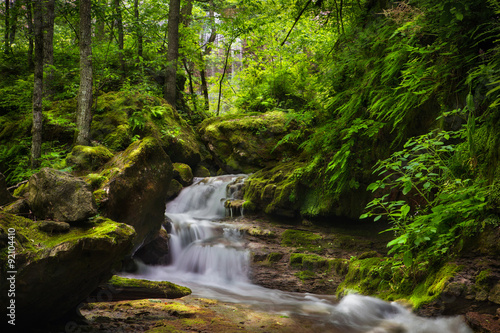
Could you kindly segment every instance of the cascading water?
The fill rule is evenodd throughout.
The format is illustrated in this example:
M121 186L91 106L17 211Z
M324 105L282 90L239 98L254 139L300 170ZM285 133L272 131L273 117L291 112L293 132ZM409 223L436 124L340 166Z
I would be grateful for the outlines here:
M128 277L169 281L190 287L194 296L218 299L222 301L249 304L266 311L274 311L289 315L301 315L315 318L322 332L350 333L473 333L459 318L447 318L427 319L416 316L400 305L361 295L348 295L339 302L332 296L285 292L264 288L253 284L248 280L249 264L249 251L245 249L242 232L230 225L220 222L226 211L224 204L227 200L238 199L238 190L244 175L231 175L200 179L196 179L193 185L182 190L178 197L166 206L166 215L171 222L170 239L170 266L149 266L139 263L139 271Z

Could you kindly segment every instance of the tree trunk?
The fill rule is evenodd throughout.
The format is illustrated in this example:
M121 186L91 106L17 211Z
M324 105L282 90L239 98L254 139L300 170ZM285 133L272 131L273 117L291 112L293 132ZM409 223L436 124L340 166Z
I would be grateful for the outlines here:
M42 0L33 0L34 8L34 24L35 46L35 64L34 79L33 102L33 108L32 110L33 114L32 137L31 162L31 167L34 169L40 166L42 135L42 109L43 87L43 50L44 46L43 35L43 7Z
M4 48L4 52L5 54L9 54L11 50L10 49L10 41L9 37L10 27L10 0L5 0L5 17L4 44L5 42Z
M93 82L92 73L92 59L91 36L91 0L80 0L80 56L80 84L78 98L78 103L76 124L78 132L76 142L79 145L89 145L90 141L90 128L92 117L91 113L92 101L92 86Z
M171 106L175 108L176 106L176 76L179 42L179 32L178 32L180 17L180 0L170 0L168 23L168 41L167 60L166 73L164 97Z
M204 58L210 54L212 49L212 44L215 40L216 36L216 33L214 19L214 5L213 0L210 0L209 17L212 21L212 25L211 32L210 36L205 46L205 50L201 54L201 67L200 71L201 85L201 89L204 97L205 103L205 110L209 111L209 102L208 85L206 79L206 75L205 62Z
M28 67L31 69L35 68L34 67L33 56L34 45L33 34L34 34L33 29L33 18L32 16L33 4L32 0L26 0L27 14L27 18L26 16L27 21L28 35L28 50L27 57Z
M143 57L143 43L142 26L140 21L139 6L139 0L134 0L134 13L136 30L137 42L137 53L138 57Z
M124 50L124 35L123 24L122 13L120 5L120 0L113 0L114 9L115 13L115 20L118 32L118 42L119 56L120 68L123 76L125 73L125 65L123 52Z
M48 68L44 87L45 91L44 96L49 99L52 99L53 91L54 70L53 65L54 67L53 43L54 31L55 7L55 0L45 0L44 23L44 65Z
M228 48L226 52L225 58L225 62L222 75L219 84L219 91L218 98L217 113L216 111L217 116L219 116L220 110L221 96L222 92L222 88L223 80L227 70L228 61L230 53L233 40L232 39L229 43Z
M10 28L9 37L10 45L12 45L15 43L15 39L17 30L17 20L20 6L20 2L19 0L14 2L12 8L11 6L10 21Z

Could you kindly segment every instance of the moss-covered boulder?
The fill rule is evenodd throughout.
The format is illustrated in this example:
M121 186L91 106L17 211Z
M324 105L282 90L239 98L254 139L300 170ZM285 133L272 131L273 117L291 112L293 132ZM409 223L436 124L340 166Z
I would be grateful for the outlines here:
M69 231L62 233L51 233L39 230L39 223L17 216L0 211L0 239L6 239L0 243L0 268L1 272L0 289L6 292L0 299L0 306L5 310L13 301L15 305L15 319L16 327L33 324L39 327L41 323L62 318L68 314L76 314L75 308L84 301L91 292L112 276L112 271L123 257L130 251L135 233L132 227L106 219L100 218L79 227L72 227ZM15 260L8 262L9 256L15 248ZM13 289L14 295L7 297L8 289Z
M7 186L4 175L1 172L0 174L0 206L4 205L14 200L14 199L10 193L7 189Z
M113 301L155 298L162 298L169 299L180 298L191 294L191 290L189 288L177 285L167 281L152 281L140 279L127 278L114 275L106 284L101 286L101 290L117 290L117 292L113 294Z
M286 150L286 144L276 147L277 143L289 132L284 112L274 111L272 112L255 114L231 115L211 118L204 121L200 126L199 130L204 141L221 168L230 173L239 172L249 173L254 172L265 167L273 165L283 158L293 153Z
M132 142L134 138L142 138L148 136L157 138L172 161L184 163L194 167L205 155L201 149L194 131L165 100L152 96L128 92L111 92L98 97L97 109L93 117L91 131L91 135L93 139L103 144L113 151L120 151L126 149Z
M90 186L82 179L67 173L48 168L42 168L39 172L30 177L28 189L28 203L35 216L39 219L47 219L68 222L77 222L84 221L97 214L97 209Z
M173 175L174 179L184 186L187 186L191 184L193 180L193 174L191 169L189 165L182 163L174 163L173 166L174 167L174 171Z
M151 136L132 143L125 151L118 154L109 162L100 174L108 179L97 192L100 199L100 208L104 215L116 221L125 223L134 227L137 233L134 243L135 249L152 240L157 234L164 220L164 214L169 184L172 178L173 168L169 157L164 151L159 141Z
M198 165L194 170L193 174L195 178L196 177L203 178L210 177L211 175L210 171L205 167L201 165Z
M68 155L66 159L66 164L73 167L74 170L79 171L94 171L99 169L113 157L113 153L106 147L101 145L97 146L84 146L78 145L73 147L72 151Z

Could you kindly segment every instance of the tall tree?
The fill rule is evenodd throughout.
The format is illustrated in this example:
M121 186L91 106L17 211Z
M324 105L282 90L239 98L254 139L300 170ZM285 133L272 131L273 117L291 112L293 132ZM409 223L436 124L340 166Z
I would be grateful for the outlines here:
M170 0L168 20L168 42L167 59L166 74L164 96L168 103L172 105L175 109L176 101L176 76L179 45L179 33L180 11L180 0Z
M46 72L47 74L44 87L45 87L45 91L44 96L50 99L52 97L53 93L52 89L54 76L54 62L53 47L54 31L55 9L55 0L45 0L44 3L45 6L44 15L44 64L47 68Z
M77 145L89 145L90 141L90 128L92 117L91 111L92 103L92 89L93 81L91 35L91 0L80 0L79 14L80 18L80 37L79 41L80 53L80 83L78 97L78 105L76 118L77 132L78 130L76 141Z
M119 56L120 68L122 72L121 74L123 75L125 74L125 70L124 53L123 55L124 47L124 36L123 21L121 7L120 0L113 0L113 3L115 20L116 28L117 26L118 36L117 40L118 42Z
M11 51L10 44L10 39L9 35L10 31L10 0L5 0L5 20L4 41L5 44L4 47L4 53L8 55Z
M205 102L205 110L209 110L209 101L208 86L206 78L206 64L204 58L210 54L212 50L212 45L216 39L215 18L214 4L213 0L209 0L209 17L211 28L210 35L204 47L204 51L200 51L201 65L200 71L201 87Z
M139 4L139 0L134 0L134 14L136 30L137 42L137 54L139 57L143 57L143 39L142 26L140 21Z
M25 0L26 2L26 16L28 32L28 49L27 58L28 66L30 69L34 69L33 54L34 45L33 34L33 14L32 16L33 10L33 1L31 0Z
M43 35L43 7L42 0L33 0L34 6L34 24L35 46L35 64L34 79L33 102L33 106L32 111L33 115L32 136L31 161L31 166L33 169L40 166L42 135L42 109L43 87L43 50L44 46Z

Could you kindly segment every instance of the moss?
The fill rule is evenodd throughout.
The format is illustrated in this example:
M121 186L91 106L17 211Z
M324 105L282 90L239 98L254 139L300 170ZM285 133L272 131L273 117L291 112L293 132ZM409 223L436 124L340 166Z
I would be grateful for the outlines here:
M282 238L281 245L289 247L297 247L299 251L303 251L318 252L322 251L322 247L320 243L322 236L313 233L308 231L303 231L297 230L289 229L282 233Z
M198 166L197 166L194 172L194 177L199 177L201 178L210 177L210 171L205 167L200 165Z
M192 293L189 288L177 285L167 281L153 281L138 279L133 279L121 277L115 275L107 282L111 285L118 288L137 288L154 289L158 289L165 293L165 297L170 298L174 298L186 296Z
M440 268L437 272L429 275L424 282L420 283L414 290L412 294L410 295L409 300L412 304L414 308L418 308L425 304L433 301L439 298L449 281L462 267L452 263L447 263Z
M492 273L491 269L481 271L476 277L475 280L475 285L476 289L481 290L483 289L488 290L491 288L494 277Z
M292 253L290 257L290 266L301 269L306 270L311 270L315 271L324 269L329 264L327 259L314 254Z
M85 176L84 179L92 188L92 189L96 189L101 187L108 179L106 176L99 174L94 173L90 173Z
M386 292L390 289L388 283L391 278L392 274L390 267L386 265L388 261L384 258L368 258L359 260L357 259L351 261L349 264L348 270L344 280L339 286L337 290L337 296L348 290L355 290L363 294L378 294Z
M183 188L182 184L177 181L178 180L172 179L170 182L168 189L167 196L168 198L172 198L178 195Z
M328 270L333 272L338 275L344 276L347 274L349 267L349 260L345 259L337 258L336 259L332 259L328 261Z
M80 171L84 170L93 171L97 170L113 157L113 154L106 147L102 146L84 146L78 145L74 146L71 152L66 159L66 164L73 166L74 170Z
M186 164L182 163L173 163L174 171L174 178L179 181L179 182L185 186L189 185L192 183L193 179L193 174L190 166Z
M164 305L164 310L168 312L171 315L181 318L190 318L195 316L197 311L197 308L190 306L185 305L181 303L175 302L170 302Z
M283 258L283 254L281 253L276 252L272 252L268 254L267 259L269 262L274 263L279 261Z
M301 271L294 274L296 276L302 281L313 279L316 277L316 273L313 273L315 272L308 270L304 270L306 271Z
M14 190L13 195L17 197L25 196L23 195L26 194L28 187L28 182L26 182Z

